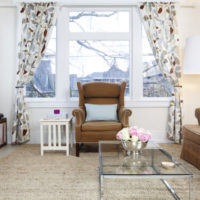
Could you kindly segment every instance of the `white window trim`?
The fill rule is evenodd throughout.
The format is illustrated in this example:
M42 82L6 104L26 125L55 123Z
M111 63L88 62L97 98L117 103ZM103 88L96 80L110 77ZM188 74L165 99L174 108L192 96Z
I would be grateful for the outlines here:
M69 33L69 40L102 40L106 41L107 39L107 41L114 40L112 41L118 40L123 41L123 40L127 41L127 38L130 38L130 34L128 33L114 33L110 32L106 33L106 37L104 33L80 33L72 32L74 33Z
M152 98L152 99L145 100L147 99L133 100L125 100L125 106L129 108L169 108L170 98L165 98L157 100ZM78 100L62 101L54 100L44 101L40 101L38 98L37 101L33 102L32 100L30 101L26 101L28 109L29 108L74 108L78 107Z
M131 8L121 7L110 7L92 8L99 11L102 10L111 10L130 11L130 28L132 27L134 30L132 36L128 33L114 33L115 37L110 32L105 35L110 35L109 37L105 37L100 33L70 33L67 20L68 18L69 11L77 11L81 9L90 10L90 8L80 7L73 8L69 7L60 7L59 14L57 22L57 34L56 57L56 96L53 98L25 98L28 107L31 108L64 107L78 107L78 98L70 98L70 93L69 66L68 62L69 52L69 40L83 39L96 40L100 39L105 40L127 40L127 37L129 37L130 41L133 45L130 44L130 67L130 84L130 96L125 98L125 103L127 107L168 107L171 97L143 97L143 81L142 70L143 66L142 61L142 47L141 43L142 33L141 34L142 29L139 14L136 7L132 6ZM135 77L134 74L139 74Z
M61 7L60 12L57 22L58 20L57 31L58 36L57 39L57 65L56 84L56 100L59 101L65 100L66 102L69 98L69 86L68 88L69 82L69 75L68 77L69 71L68 62L67 58L69 54L68 51L67 45L68 41L67 36L68 29L66 17L67 17L68 12L62 12L63 9Z
M132 20L133 33L132 38L132 48L133 46L132 53L132 58L131 62L132 65L131 70L132 68L131 76L132 74L130 82L132 82L132 86L133 86L132 90L133 94L132 96L133 100L136 99L143 99L143 77L142 70L143 72L142 55L142 31L141 33L142 27L140 21L139 14L137 8L133 7L135 8L132 8L133 13ZM136 75L134 77L134 74L138 74Z

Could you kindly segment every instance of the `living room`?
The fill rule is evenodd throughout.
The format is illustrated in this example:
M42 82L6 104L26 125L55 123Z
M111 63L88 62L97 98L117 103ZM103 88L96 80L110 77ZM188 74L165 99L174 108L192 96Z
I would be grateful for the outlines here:
M77 116L72 115L73 110L80 106L80 91L77 87L77 83L88 84L95 81L99 82L126 83L124 90L124 107L130 110L131 114L128 120L128 127L136 126L150 132L152 141L159 144L193 174L193 185L188 187L187 178L174 183L169 181L180 198L172 195L176 199L198 199L200 187L198 182L200 173L198 168L184 159L180 158L183 145L182 127L187 124L194 125L198 124L195 114L196 108L200 107L198 102L200 80L198 67L188 67L188 61L193 65L199 61L185 56L191 48L189 41L199 42L196 38L200 33L200 2L196 0L158 1L110 0L92 1L88 0L56 1L51 4L52 10L49 16L51 24L48 31L43 34L47 38L43 41L45 45L39 59L35 59L37 64L34 63L33 53L29 52L30 59L25 62L32 61L35 66L31 69L27 66L28 75L21 73L20 68L26 58L23 54L22 39L25 35L26 29L22 19L28 19L23 10L28 4L32 4L34 9L34 3L48 3L48 1L42 1L0 0L0 64L1 68L0 79L0 88L1 94L0 111L7 120L7 144L0 149L0 199L99 199L99 166L98 141L95 146L86 145L80 140L80 157L76 157L77 145L76 130ZM134 179L129 180L117 178L104 183L104 193L105 199L171 199L171 194L165 188L161 187L158 180L142 179L136 179L138 184L134 185ZM152 8L143 8L146 2L158 4L171 8L173 28L170 32L173 37L163 47L169 48L167 52L178 58L172 72L163 67L166 63L160 62L161 54L150 41L154 37L159 37L163 29L151 36L151 28L145 16L150 16ZM72 128L68 131L71 147L68 140L69 156L61 151L44 151L41 157L41 120L55 117L56 113L60 116L66 116L72 123ZM19 105L15 102L21 103L25 118L20 113ZM48 139L44 132L44 144L48 144ZM34 39L39 47L39 42L35 35ZM199 51L194 48L192 54ZM39 24L43 17L37 19ZM97 94L102 92L97 88ZM173 100L177 102L177 105L173 104ZM31 34L30 38L34 30L30 29ZM184 186L181 190L181 181ZM41 15L36 12L36 17ZM171 22L166 21L166 26ZM131 189L130 183L135 189ZM20 119L24 124L20 124Z

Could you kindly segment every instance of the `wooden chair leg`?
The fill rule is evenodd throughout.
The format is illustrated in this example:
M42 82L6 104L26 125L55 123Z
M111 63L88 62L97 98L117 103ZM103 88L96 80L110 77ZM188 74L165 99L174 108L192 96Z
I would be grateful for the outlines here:
M76 143L76 157L79 157L79 143Z

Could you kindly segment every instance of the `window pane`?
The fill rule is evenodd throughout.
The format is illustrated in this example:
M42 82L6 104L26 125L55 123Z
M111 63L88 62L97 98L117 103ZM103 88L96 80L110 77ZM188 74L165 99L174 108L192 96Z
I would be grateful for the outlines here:
M26 97L54 97L55 95L55 80L56 76L55 69L55 56L45 56L42 60L37 69L32 80L27 84L26 89Z
M55 97L55 90L56 70L56 44L56 26L55 26L52 33L48 46L46 50L45 55L42 59L36 71L32 80L27 84L26 89L26 97Z
M83 41L77 40L79 41L70 41L70 60L69 58L70 66L70 93L71 97L77 97L78 95L77 85L77 81L84 83L95 81L102 81L118 83L123 81L127 81L126 95L129 95L129 41Z
M143 72L143 96L146 97L167 97L171 96L172 88L171 84L168 81L163 75L159 69L159 68L156 62L146 35L144 29L143 32L143 67L144 65Z
M85 11L81 12L70 12L70 31L73 32L129 32L129 12L125 11L115 11L107 12L103 11L99 12L95 11Z
M45 54L48 55L56 55L56 28L55 26L52 32L52 34L47 47Z

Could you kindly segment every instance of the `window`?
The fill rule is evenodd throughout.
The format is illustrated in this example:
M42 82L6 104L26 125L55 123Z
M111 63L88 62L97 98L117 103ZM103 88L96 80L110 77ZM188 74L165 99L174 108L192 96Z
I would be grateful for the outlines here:
M52 97L58 102L72 102L73 98L77 99L78 96L77 81L84 83L95 81L99 81L119 83L125 80L127 84L125 93L126 99L133 100L148 100L151 96L157 100L161 97L170 97L172 88L170 84L160 71L153 54L146 35L141 23L137 8L133 7L126 8L126 7L118 8L120 7L97 7L99 8L92 7L72 8L62 7L55 27L46 52L35 74L33 80L26 86L26 96L39 98Z
M130 57L129 53L130 39L131 32L129 32L129 21L130 15L129 11L106 11L106 8L105 11L97 11L93 10L89 11L71 11L69 14L69 58L70 80L70 97L78 97L77 81L84 83L94 81L119 83L123 81L127 81L127 86L125 95L129 96L129 63Z
M143 67L144 65L143 72L143 96L146 97L168 97L171 95L172 89L171 85L168 81L163 75L160 71L155 59L146 34L144 29L142 30L143 54Z
M129 32L129 12L125 11L115 11L117 10L109 11L97 11L93 10L85 11L84 12L82 8L82 11L70 12L70 25L69 23L70 28L70 32ZM103 9L106 10L106 9L107 8Z
M55 90L56 70L56 25L53 29L53 31L45 53L45 55L41 61L36 71L32 80L27 84L26 89L26 97L55 97Z

